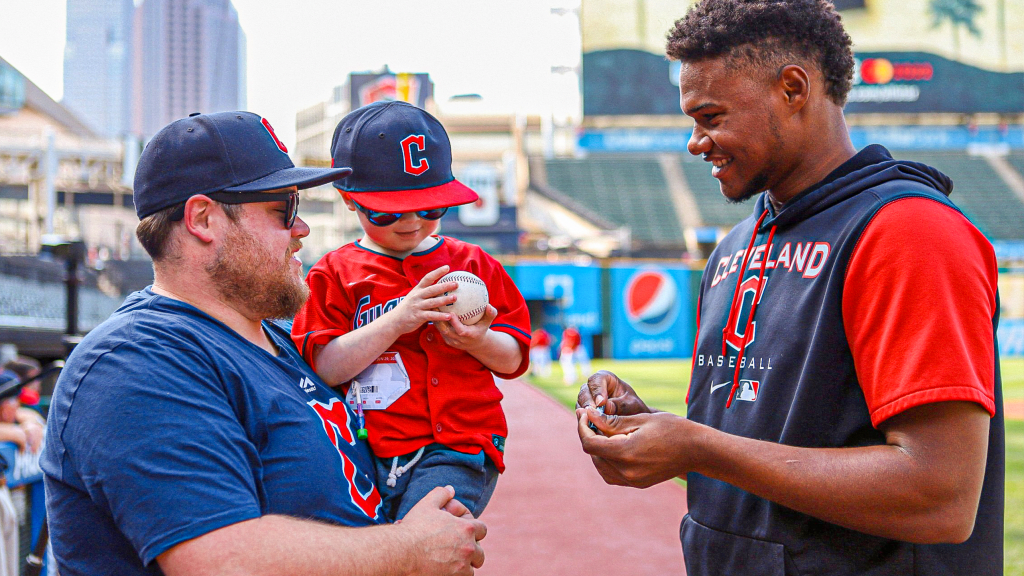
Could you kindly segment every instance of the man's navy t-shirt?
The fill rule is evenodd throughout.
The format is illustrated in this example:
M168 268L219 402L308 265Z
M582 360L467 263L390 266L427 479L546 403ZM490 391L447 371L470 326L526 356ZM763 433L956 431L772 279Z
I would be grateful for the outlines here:
M231 524L273 513L349 526L382 523L371 455L366 443L356 439L357 421L343 400L322 382L294 350L288 331L266 321L262 326L280 352L273 356L198 309L146 290L132 294L112 317L90 333L71 355L57 385L50 407L46 445L41 458L53 548L62 575L160 574L155 558L175 545Z

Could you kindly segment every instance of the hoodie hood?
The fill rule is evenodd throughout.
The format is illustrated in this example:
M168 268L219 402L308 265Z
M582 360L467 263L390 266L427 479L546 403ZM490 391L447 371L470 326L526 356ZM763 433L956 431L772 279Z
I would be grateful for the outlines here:
M887 149L880 145L873 144L866 147L848 162L861 161L857 163L873 162L831 181L827 177L825 185L816 185L798 195L785 204L779 214L774 214L774 209L767 197L767 193L762 193L756 201L753 215L756 220L767 210L769 214L761 223L757 232L762 232L774 227L781 229L808 218L846 200L855 195L889 181L898 180L907 180L928 186L948 197L954 188L950 178L936 169L922 163L893 159Z

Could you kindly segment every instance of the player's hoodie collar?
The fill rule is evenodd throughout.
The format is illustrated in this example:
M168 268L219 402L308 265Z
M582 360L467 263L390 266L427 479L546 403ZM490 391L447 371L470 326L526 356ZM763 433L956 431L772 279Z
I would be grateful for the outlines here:
M919 182L933 188L947 196L952 192L953 184L949 178L934 168L920 163L894 160L887 150L879 145L869 145L848 161L865 165L831 181L826 177L827 184L813 186L787 202L776 215L766 193L762 193L756 202L753 217L756 221L739 269L729 314L723 330L722 355L727 355L725 332L739 320L742 304L740 289L754 246L759 235L768 232L764 262L771 260L773 239L778 230L793 225L842 202L864 191L893 180L909 180ZM768 267L761 265L758 279L758 289L751 306L735 366L732 389L727 397L726 408L730 407L740 382L739 375L744 355L764 286L764 278Z
M776 214L767 197L767 193L762 193L755 202L753 218L757 219L767 210L767 215L758 228L759 233L774 227L784 229L846 200L865 190L875 187L884 182L895 180L909 180L922 183L948 196L953 191L953 183L948 177L936 169L921 163L894 159L885 147L873 143L860 151L851 161L876 161L821 186L815 185L794 197Z

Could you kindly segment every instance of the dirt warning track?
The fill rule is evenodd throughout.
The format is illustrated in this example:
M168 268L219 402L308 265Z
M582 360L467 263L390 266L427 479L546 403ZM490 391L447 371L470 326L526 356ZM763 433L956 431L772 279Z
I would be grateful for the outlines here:
M669 576L685 574L677 529L686 510L684 488L672 481L644 490L607 486L581 449L573 413L527 383L518 380L499 383L509 430L506 452L507 471L502 475L490 504L480 518L488 525L488 535L483 543L487 561L477 574L481 576L567 576L600 574L604 576Z

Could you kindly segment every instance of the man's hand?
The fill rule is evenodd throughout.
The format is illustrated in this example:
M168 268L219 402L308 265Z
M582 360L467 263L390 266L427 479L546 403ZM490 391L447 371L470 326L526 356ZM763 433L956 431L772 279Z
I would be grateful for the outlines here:
M479 543L486 535L486 526L478 520L474 519L467 508L454 498L455 492L451 486L434 488L404 516L399 528L410 535L420 563L413 573L428 576L455 575L470 576L484 563L484 553Z
M590 376L587 382L581 387L577 401L577 408L604 406L606 415L630 415L656 412L646 405L629 385L610 372L602 370Z
M578 430L584 452L590 454L596 468L606 482L615 485L645 488L686 473L691 469L690 464L696 451L686 449L688 439L695 431L695 424L668 412L645 413L628 416L601 414L592 405L586 408L577 408ZM597 434L588 427L589 422L594 423L602 434Z
M453 315L436 310L442 306L454 302L456 298L453 293L445 296L444 292L453 292L458 286L458 282L435 283L449 271L449 266L445 265L434 270L425 275L420 281L386 317L393 322L400 334L405 334L413 331L428 322L439 322L448 321Z
M435 322L435 326L446 343L453 348L465 351L472 352L486 345L486 339L491 324L497 316L497 309L488 304L482 318L477 322L471 325L463 324L456 315L452 314L449 321Z

